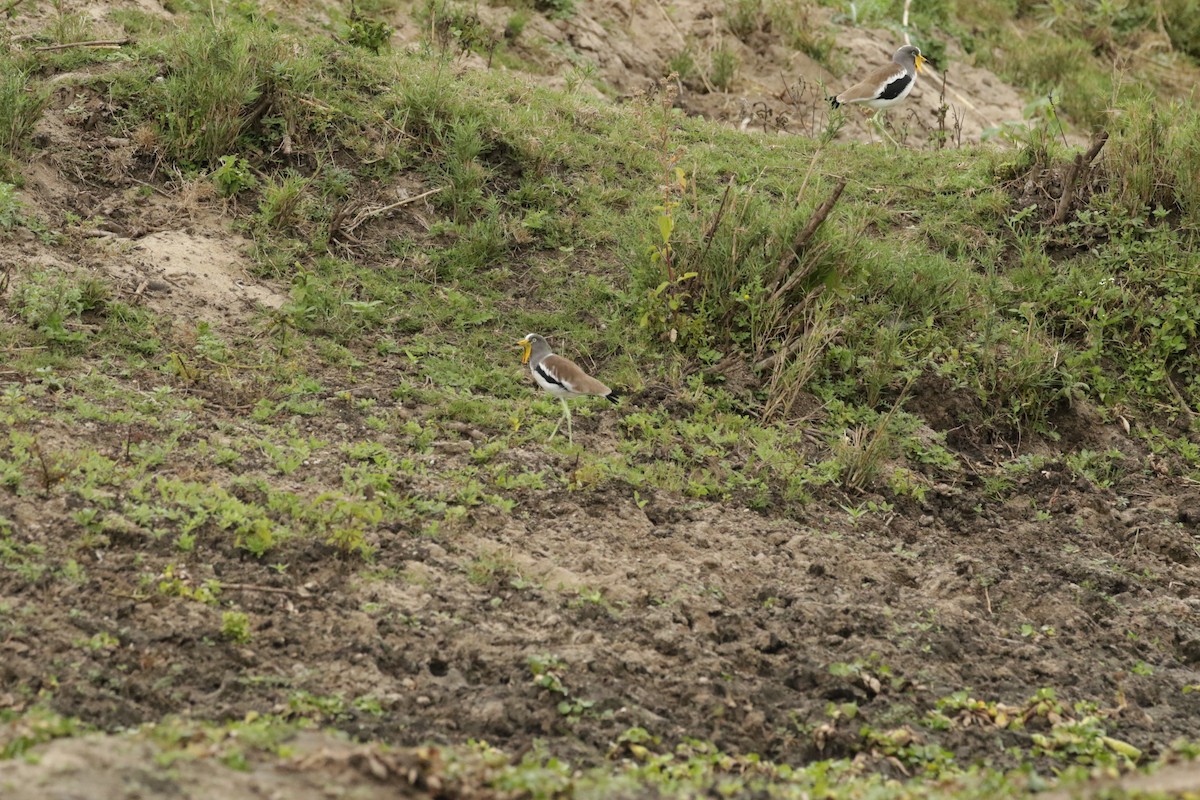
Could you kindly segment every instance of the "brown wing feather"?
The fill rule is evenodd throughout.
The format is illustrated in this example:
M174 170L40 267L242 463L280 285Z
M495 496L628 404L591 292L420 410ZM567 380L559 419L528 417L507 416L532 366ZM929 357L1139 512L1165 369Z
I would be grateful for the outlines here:
M877 68L869 76L859 83L845 90L836 97L839 103L846 103L861 102L875 98L889 82L898 78L906 73L903 67L893 63Z
M551 373L571 391L581 394L604 396L610 394L611 390L603 383L590 376L577 365L568 359L558 355L551 355L542 360L541 365L545 370Z

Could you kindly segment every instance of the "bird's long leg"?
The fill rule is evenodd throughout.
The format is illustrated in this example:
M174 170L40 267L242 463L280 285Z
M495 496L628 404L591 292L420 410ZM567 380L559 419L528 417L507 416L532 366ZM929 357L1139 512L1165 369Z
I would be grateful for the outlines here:
M895 147L899 149L899 145L894 138L890 135L882 124L881 113L880 111L876 111L872 116L872 122L882 135Z
M565 397L560 397L563 406L564 412L568 427L568 436L569 442L573 444L573 436L571 415Z
M568 424L568 433L569 441L571 440L570 413L565 398L560 396L564 411L564 416L559 419L555 427L547 441L551 441L560 429L565 418Z

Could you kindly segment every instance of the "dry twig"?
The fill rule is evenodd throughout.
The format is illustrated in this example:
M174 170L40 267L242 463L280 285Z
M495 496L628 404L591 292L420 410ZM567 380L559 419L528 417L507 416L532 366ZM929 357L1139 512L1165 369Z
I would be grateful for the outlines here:
M109 40L96 40L49 45L36 47L31 49L39 52L54 51L77 48L118 48L132 42L132 39L128 38Z
M388 205L367 210L360 213L348 225L341 229L343 233L350 233L369 218L379 215L438 193L442 191L444 187L438 187L412 197L406 198Z
M229 583L221 583L221 589L223 590L259 592L280 594L299 597L307 596L299 591L278 587L272 587L249 584Z

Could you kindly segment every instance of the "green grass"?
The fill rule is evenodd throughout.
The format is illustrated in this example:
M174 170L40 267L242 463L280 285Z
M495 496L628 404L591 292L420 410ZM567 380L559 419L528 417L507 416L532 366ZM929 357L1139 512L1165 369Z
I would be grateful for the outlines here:
M635 408L622 413L621 428L633 435L621 454L583 464L582 485L617 481L708 497L806 497L804 486L839 481L848 452L828 453L828 466L781 457L783 431L756 420L786 414L803 392L846 412L828 420L833 436L843 422L872 430L910 382L926 377L942 378L996 432L1044 431L1053 412L1084 398L1106 409L1138 404L1159 413L1200 399L1191 340L1199 306L1178 256L1195 226L1194 111L1132 104L1108 147L1107 175L1085 211L1062 231L1048 232L1013 210L999 182L1028 163L1064 158L1049 140L1034 155L913 153L738 134L679 116L661 98L647 97L625 110L533 88L496 73L459 73L439 57L298 48L287 32L237 19L145 43L142 58L162 61L173 76L151 94L129 92L113 127L157 126L159 153L189 168L241 153L243 167L225 159L214 179L235 181L245 224L261 256L260 273L292 281L291 302L261 325L271 346L264 351L244 339L214 346L170 344L151 361L183 381L252 397L257 421L271 424L284 413L325 414L321 402L270 384L270 377L307 358L348 377L374 358L357 343L390 340L432 384L421 401L495 433L517 426L509 446L537 440L553 422L547 401L531 398L493 342L530 329L548 332L574 357L600 366L608 380L635 388L655 378L638 367L649 355L665 377L697 367L710 378L690 386L696 408L712 410L693 433L682 420ZM30 330L23 336L67 356L95 337L128 350L154 325L106 300L104 286L38 272L15 283L10 301ZM369 215L350 233L338 203L402 176L422 182L441 217L424 236L395 236ZM725 394L713 365L725 359L760 365L757 392ZM844 195L825 225L795 253L792 242L833 188L833 173L850 176ZM283 129L292 131L293 154L311 159L304 173L270 157ZM1049 239L1067 238L1081 255L1051 262L1043 255ZM341 147L372 159L349 171L329 157ZM253 129L244 118L268 94L272 107ZM109 321L99 334L76 322L97 316ZM394 268L363 269L364 261L391 256ZM367 234L367 245L342 251L338 243ZM748 440L777 455L750 455ZM274 449L281 473L291 458ZM674 441L664 452L647 443Z
M41 83L32 80L30 65L20 58L0 51L0 157L9 158L21 154L26 148L33 129L49 99L49 93Z

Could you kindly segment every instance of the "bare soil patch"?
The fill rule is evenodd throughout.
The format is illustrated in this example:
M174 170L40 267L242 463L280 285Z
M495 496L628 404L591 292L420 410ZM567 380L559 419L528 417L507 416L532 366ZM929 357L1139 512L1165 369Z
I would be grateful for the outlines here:
M128 257L108 264L109 274L123 284L150 291L149 305L156 311L184 319L189 318L219 324L244 320L257 309L277 309L287 300L284 294L253 279L248 272L250 263L244 252L250 245L248 241L226 232L223 236L202 235L185 231L160 231L138 239ZM113 245L122 250L122 242L118 239Z
M599 92L579 77L588 67L622 98L650 90L671 73L680 56L686 53L696 68L681 78L677 103L684 111L742 128L813 135L825 129L831 110L826 98L887 61L904 40L892 31L854 27L834 22L831 8L809 7L803 24L815 39L824 35L836 39L831 59L837 73L805 53L784 44L778 32L759 31L743 41L728 30L728 5L720 0L678 0L667 4L611 0L578 5L576 12L562 20L533 15L521 35L507 46L533 66L529 79L558 88L567 88L570 80L582 91ZM978 66L953 40L948 40L946 75L934 68L924 73L908 102L888 113L889 122L906 147L932 146L934 133L944 129L948 146L979 143L985 131L1023 120L1027 100L993 73ZM852 110L838 137L843 140L877 141L880 137L864 115ZM735 76L726 89L717 88L710 79L714 52L729 51L736 62ZM486 30L503 31L511 9L481 5L474 10ZM411 44L426 34L407 18L397 19L396 40ZM472 56L469 61L482 69L488 64L485 56Z
M937 485L925 502L856 517L837 509L846 499L823 497L804 518L780 518L658 493L642 505L621 485L583 494L560 490L533 492L511 516L483 506L435 541L405 530L374 532L375 562L369 571L318 542L283 542L270 560L289 565L283 574L217 540L200 542L190 554L132 529L102 550L84 554L60 534L71 500L24 501L7 509L18 541L43 547L50 562L84 559L88 582L72 587L0 572L0 597L14 620L38 620L9 630L2 670L12 707L20 709L53 685L53 707L110 731L178 714L204 719L239 719L249 712L290 714L298 696L376 699L381 713L346 704L327 721L354 735L407 745L479 738L515 751L543 738L583 762L600 761L621 732L638 725L665 737L700 736L728 749L792 762L857 753L861 726L892 727L934 708L937 700L966 687L977 697L1018 705L1046 686L1065 700L1092 700L1119 722L1122 737L1149 754L1162 753L1173 738L1194 735L1200 700L1178 688L1193 682L1200 653L1200 492L1172 478L1132 479L1110 489L1093 486L1053 459L1000 494L984 485L985 466L955 485ZM221 608L180 601L139 585L137 576L169 569L195 587L213 578L231 588L223 595L251 616L252 640L240 646L221 639ZM528 659L549 654L562 660L561 683L588 711L564 717L556 696L533 683ZM917 734L952 750L962 762L994 752L991 739L970 726ZM312 421L312 435L331 438L361 429L362 417L349 407ZM569 472L571 464L548 452L516 450L501 457ZM339 470L337 459L316 459L302 481L315 489ZM827 721L828 704L857 702L858 716L812 736ZM1118 444L1137 459L1146 455L1110 427L1086 444ZM466 449L448 437L422 458L463 459ZM234 423L218 406L196 420L201 431ZM94 650L82 644L103 631L120 643ZM406 444L385 431L377 441L402 454ZM578 435L599 445L607 433L583 428ZM104 446L102 431L75 432ZM480 579L480 562L503 565Z

